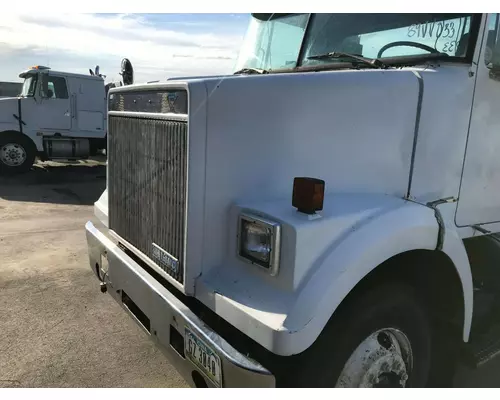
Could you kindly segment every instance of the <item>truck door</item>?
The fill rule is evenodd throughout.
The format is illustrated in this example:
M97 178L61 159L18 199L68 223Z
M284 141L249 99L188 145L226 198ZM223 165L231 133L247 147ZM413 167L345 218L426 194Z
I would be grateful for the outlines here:
M98 137L104 137L105 127L104 123L106 115L106 96L104 82L102 79L89 78L80 78L78 82L78 91L76 94L76 106L74 106L77 114L75 120L77 123L73 125L74 129L87 134L95 135Z
M456 223L460 226L468 226L476 224L483 224L500 221L500 113L498 109L500 102L500 65L499 14L489 14L485 26L484 31L479 34L478 44L480 52L469 132L456 217Z
M36 118L38 121L39 128L54 131L61 131L70 130L71 126L71 114L70 99L68 93L68 86L65 78L60 76L53 76L46 74L41 74L42 82L40 90L41 99Z

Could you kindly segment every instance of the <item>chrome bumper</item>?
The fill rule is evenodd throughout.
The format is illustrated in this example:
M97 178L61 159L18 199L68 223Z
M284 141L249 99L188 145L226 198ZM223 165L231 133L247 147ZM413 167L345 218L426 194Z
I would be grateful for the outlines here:
M117 245L109 236L104 228L99 230L89 221L86 225L86 229L90 266L98 278L106 284L107 292L116 300L163 351L171 363L191 386L203 386L202 376L206 385L210 387L215 386L201 370L183 355L185 326L194 332L208 344L221 358L222 380L222 387L275 387L275 378L269 371L256 362L241 354L207 326L177 298L158 282L122 250ZM108 268L106 274L101 271L103 258L107 260Z

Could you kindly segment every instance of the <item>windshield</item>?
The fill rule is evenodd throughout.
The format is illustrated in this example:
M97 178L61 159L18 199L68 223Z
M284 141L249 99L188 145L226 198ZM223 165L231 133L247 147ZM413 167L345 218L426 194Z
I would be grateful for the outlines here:
M236 66L236 70L244 68L256 68L270 70L284 68L292 68L296 66L297 61L306 26L309 18L309 14L301 14L297 15L290 15L284 16L270 20L262 20L255 18L251 18L249 26Z
M30 97L34 96L36 87L37 79L37 74L33 74L35 75L30 75L26 77L22 87L21 96L26 97Z
M371 58L383 58L418 55L433 53L443 53L452 57L465 58L469 44L469 36L473 14L284 14L258 14L252 17L235 69L256 68L268 70L291 68L302 65L313 65L336 62L345 62L345 57L334 60L311 60L307 57L332 52L345 52Z

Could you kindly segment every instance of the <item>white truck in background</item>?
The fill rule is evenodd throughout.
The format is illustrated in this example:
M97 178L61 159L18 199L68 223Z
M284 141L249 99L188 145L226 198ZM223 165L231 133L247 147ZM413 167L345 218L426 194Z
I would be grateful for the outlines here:
M480 366L500 353L500 112L500 14L253 14L234 76L196 77L109 90L107 188L95 205L95 218L86 225L90 266L100 282L101 290L112 296L167 356L189 384L200 387L285 386L328 387L414 387L451 385L457 360Z
M67 160L84 159L106 148L106 90L103 76L92 73L88 75L57 71L41 66L34 66L18 75L24 79L20 96L0 99L0 173L9 173L24 172L30 169L37 156L42 160L53 160L62 159Z

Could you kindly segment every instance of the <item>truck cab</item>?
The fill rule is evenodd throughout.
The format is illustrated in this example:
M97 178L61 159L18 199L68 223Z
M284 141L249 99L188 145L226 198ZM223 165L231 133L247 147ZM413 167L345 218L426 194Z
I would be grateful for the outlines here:
M500 14L487 14L253 14L233 76L179 78L164 82L110 89L108 111L108 170L106 191L95 204L95 218L86 225L90 265L101 285L157 344L192 386L420 387L449 384L458 358L478 367L500 353L500 249L498 235L500 231L500 114L495 110L500 97Z
M20 95L16 97L0 99L0 170L10 173L28 171L37 156L42 160L65 159L83 159L106 146L106 97L104 79L100 76L95 76L56 71L44 66L35 66L19 74L24 81Z

